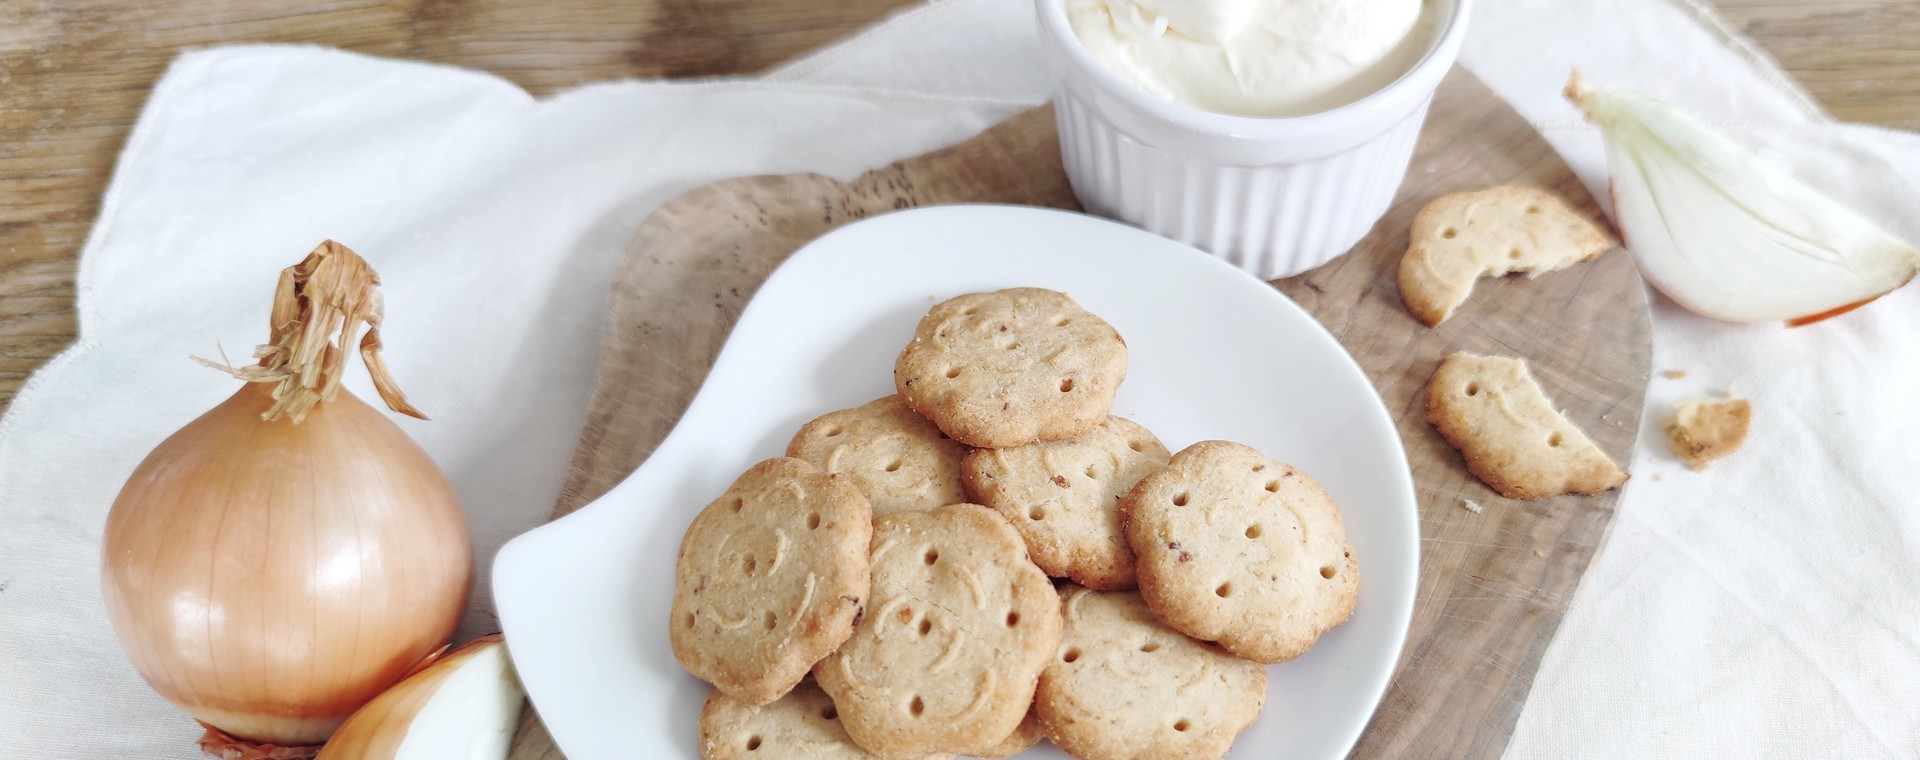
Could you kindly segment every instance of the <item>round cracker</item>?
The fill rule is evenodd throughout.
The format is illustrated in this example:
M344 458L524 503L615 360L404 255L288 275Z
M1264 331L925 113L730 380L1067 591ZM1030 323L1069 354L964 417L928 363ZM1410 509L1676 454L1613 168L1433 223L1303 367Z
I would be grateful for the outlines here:
M1140 479L1166 465L1171 453L1148 429L1124 418L1110 417L1088 433L1062 441L1045 441L1014 448L977 450L966 457L962 470L969 497L999 512L1025 540L1034 563L1050 576L1070 578L1077 583L1100 590L1132 589L1136 585L1133 554L1120 528L1119 501Z
M1185 636L1158 621L1140 596L1132 592L1100 592L1071 586L1063 590L1065 630L1058 654L1043 672L1034 707L1050 740L1081 760L1131 760L1135 758L1221 758L1227 753L1236 736L1255 722L1266 695L1266 668Z
M1127 346L1113 327L1060 292L1036 288L1017 288L959 296L934 306L920 322L912 339L896 361L895 386L911 407L932 420L950 436L972 446L992 448L1019 446L1038 440L1058 440L1084 434L1106 418L1126 371Z
M1060 605L1049 579L1027 559L1022 541L998 515L979 505L958 504L926 512L894 512L874 520L872 605L851 640L813 669L817 680L838 706L841 721L856 743L877 754L895 758L935 752L969 753L991 747L1014 731L1030 705L1038 676L1060 640Z
M682 540L676 565L676 587L668 623L673 654L690 673L712 684L732 698L751 705L766 704L788 691L806 675L811 665L835 650L852 634L869 589L870 506L845 477L829 474L800 459L776 458L755 464L694 518Z
M707 698L698 723L702 760L881 760L853 742L839 722L833 701L812 681L804 681L779 699L765 705L753 706L734 700L717 690ZM924 755L920 760L947 760L951 754Z
M1166 468L1143 479L1122 502L1124 527L1135 554L1140 593L1161 620L1189 636L1218 643L1233 654L1263 663L1283 662L1304 653L1327 630L1347 620L1356 605L1360 573L1337 506L1320 484L1304 473L1242 444L1207 440L1175 454Z
M967 446L950 438L929 420L911 409L899 395L891 395L858 407L828 413L804 425L788 444L787 455L809 461L827 472L846 474L867 498L876 516L902 510L927 510L966 500L960 478L960 463L969 450Z

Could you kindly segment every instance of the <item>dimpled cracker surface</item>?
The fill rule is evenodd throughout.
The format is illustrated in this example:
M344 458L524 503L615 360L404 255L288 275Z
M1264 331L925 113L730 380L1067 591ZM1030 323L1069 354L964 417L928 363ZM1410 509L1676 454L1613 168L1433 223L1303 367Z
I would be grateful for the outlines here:
M929 420L910 409L899 395L892 395L858 407L828 413L802 426L787 447L787 455L808 461L826 471L847 475L868 499L875 516L899 510L926 510L966 500L960 480L960 464L969 447L946 436Z
M1015 730L1000 742L985 749L973 751L973 756L978 758L995 759L1014 756L1036 745L1045 735L1036 713L1030 709Z
M972 446L992 448L1019 446L1038 440L1058 440L1083 434L1105 419L1126 371L1127 351L1122 337L1108 324L1060 292L1036 288L1017 288L960 296L933 306L896 362L895 386L911 407L928 417L950 436Z
M1014 731L1029 708L1039 673L1059 642L1061 627L1059 600L1048 578L1028 560L1022 542L997 514L979 505L957 504L926 512L895 512L875 519L872 546L873 587L869 611L845 646L813 668L817 680L838 706L840 719L857 744L884 758L904 758L935 752L969 753L991 747Z
M1266 696L1266 668L1187 637L1159 622L1141 597L1131 592L1100 592L1069 586L1063 590L1066 628L1058 653L1043 673L1034 706L1050 739L1081 760L1159 760L1169 758L1221 758L1227 753L1236 736L1256 720Z
M1119 501L1141 478L1165 465L1170 455L1162 443L1146 428L1123 418L1111 417L1086 434L1061 441L1045 441L1014 448L976 450L966 457L962 476L972 499L999 512L1025 540L1033 561L1050 576L1070 578L1081 585L1102 590L1132 589L1136 584L1132 553L1120 528Z
M1438 325L1469 297L1476 279L1523 272L1535 276L1598 257L1613 245L1613 239L1603 229L1552 194L1531 186L1505 185L1478 191L1454 193L1435 199L1419 212L1411 226L1409 246L1398 267L1398 283L1404 301L1412 313L1428 326Z
M1522 360L1457 352L1444 359L1429 380L1426 393L1429 421L1451 445L1460 450L1471 473L1503 495L1514 499L1541 499L1568 493L1594 494L1623 484L1628 476L1578 428L1556 411Z
M1279 663L1305 653L1322 633L1348 619L1358 598L1359 570L1334 501L1311 476L1242 444L1206 440L1175 454L1166 468L1143 479L1123 501L1123 523L1135 555L1141 595L1163 622L1192 637L1216 642L1235 655L1262 663Z
M833 651L852 634L869 590L870 509L864 497L842 476L830 475L799 459L775 458L754 465L694 518L682 540L677 559L675 592L669 622L672 651L688 672L712 684L733 699L751 705L765 704L785 693L806 675L810 666Z
M875 756L853 743L839 722L833 701L812 681L804 681L776 701L760 706L748 705L732 699L717 690L708 697L698 723L703 760L876 760ZM947 760L951 754L922 755L921 760Z

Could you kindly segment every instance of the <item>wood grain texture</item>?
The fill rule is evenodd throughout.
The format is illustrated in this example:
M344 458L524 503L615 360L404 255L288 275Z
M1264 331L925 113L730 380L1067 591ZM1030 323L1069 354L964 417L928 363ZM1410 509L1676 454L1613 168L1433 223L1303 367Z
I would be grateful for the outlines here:
M1552 400L1619 462L1630 462L1649 370L1651 333L1645 290L1624 251L1614 249L1594 262L1537 278L1486 280L1448 322L1432 330L1413 319L1400 302L1395 277L1412 217L1427 201L1449 192L1517 181L1548 188L1596 219L1600 210L1574 175L1527 123L1473 77L1456 68L1440 89L1398 200L1382 222L1348 255L1305 275L1274 283L1335 334L1360 363L1397 422L1419 494L1423 556L1415 617L1397 678L1354 754L1365 757L1499 757L1544 650L1611 518L1618 492L1531 502L1505 500L1467 474L1461 459L1425 421L1424 384L1443 355L1457 349L1527 358ZM668 203L644 223L630 243L616 279L587 426L555 514L561 516L604 493L639 465L669 432L705 376L742 308L769 273L797 247L835 226L894 209L941 203L991 201L1073 208L1074 202L1061 170L1051 110L1042 108L1016 117L963 144L878 170L845 184L815 174L743 178L708 184ZM1483 514L1465 509L1463 498L1483 504Z
M1823 3L1800 0L1713 0L1734 30L1752 39L1813 95L1836 119L1920 131L1920 2L1909 0L1831 0Z
M149 89L181 48L252 42L302 42L493 71L541 96L578 84L620 77L730 75L758 71L862 27L912 0L545 0L532 4L466 0L288 0L269 4L245 0L0 0L0 411L30 373L73 340L78 329L73 310L75 264L119 150ZM1912 130L1920 126L1920 5L1910 0L1717 0L1730 23L1780 60L1838 118Z

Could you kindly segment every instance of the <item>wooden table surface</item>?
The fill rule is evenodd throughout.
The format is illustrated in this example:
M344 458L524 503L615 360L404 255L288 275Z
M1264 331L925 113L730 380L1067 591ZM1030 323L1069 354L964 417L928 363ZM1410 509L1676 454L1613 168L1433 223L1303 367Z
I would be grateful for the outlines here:
M559 0L515 4L461 0L292 0L271 3L246 0L0 0L0 411L32 372L76 337L74 268L117 154L151 86L180 48L244 42L304 42L490 70L542 96L574 85L618 77L698 76L753 73L855 31L909 0ZM1913 0L1717 0L1728 21L1773 55L1839 119L1920 130L1920 3Z

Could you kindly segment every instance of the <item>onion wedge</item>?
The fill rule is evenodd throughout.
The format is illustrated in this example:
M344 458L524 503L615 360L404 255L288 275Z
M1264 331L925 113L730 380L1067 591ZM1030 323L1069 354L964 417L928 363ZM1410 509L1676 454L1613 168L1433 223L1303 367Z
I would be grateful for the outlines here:
M496 634L474 641L432 662L352 714L321 750L317 760L503 760L507 755L524 702L524 692L513 670L502 637Z
M1730 322L1783 322L1793 327L1843 314L1907 283L1920 268L1920 252L1795 178L1788 170L1756 156L1672 105L1634 93L1590 87L1575 72L1564 93L1603 132L1610 175L1610 192L1618 227L1641 273L1654 286L1691 312Z

